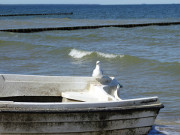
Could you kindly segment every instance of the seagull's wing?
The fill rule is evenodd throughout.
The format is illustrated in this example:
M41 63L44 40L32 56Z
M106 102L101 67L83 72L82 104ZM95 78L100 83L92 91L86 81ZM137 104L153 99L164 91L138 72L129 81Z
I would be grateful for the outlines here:
M93 76L95 76L95 70L94 68L92 75Z
M102 76L103 74L103 70L101 70Z

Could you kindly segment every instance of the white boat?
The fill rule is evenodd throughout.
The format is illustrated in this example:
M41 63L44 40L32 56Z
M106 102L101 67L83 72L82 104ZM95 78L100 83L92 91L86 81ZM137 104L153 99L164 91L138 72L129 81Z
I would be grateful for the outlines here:
M160 109L164 106L159 102L158 97L141 98L124 100L119 99L115 96L115 92L119 96L117 92L117 87L118 83L115 78L104 77L102 78L91 77L53 76L20 75L6 74L0 74L0 134L47 134L70 135L144 135L148 133L152 127Z

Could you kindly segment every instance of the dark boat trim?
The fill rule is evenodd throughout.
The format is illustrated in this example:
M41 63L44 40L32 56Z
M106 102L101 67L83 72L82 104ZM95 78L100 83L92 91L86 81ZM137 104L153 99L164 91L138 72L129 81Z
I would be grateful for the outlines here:
M9 108L7 107L8 108L3 107L5 108L0 108L0 113L70 113L87 112L119 112L123 113L124 112L126 113L131 111L142 110L161 110L159 109L164 108L164 105L162 104L155 104L151 105L147 105L135 106L123 107L101 108L85 108L69 109L64 108L62 109L44 109L28 108L22 108L24 107L20 108L21 107L15 108Z

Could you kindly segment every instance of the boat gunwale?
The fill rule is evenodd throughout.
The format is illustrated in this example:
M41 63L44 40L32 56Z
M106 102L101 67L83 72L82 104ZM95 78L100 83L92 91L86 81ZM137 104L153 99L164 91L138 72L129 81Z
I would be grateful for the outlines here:
M144 105L138 106L134 106L118 107L111 107L105 108L107 107L98 108L100 107L96 108L79 108L71 109L67 108L55 109L45 109L29 108L23 108L15 107L13 108L14 107L8 108L9 107L0 108L0 113L84 113L85 111L85 113L89 112L87 113L94 112L123 112L139 110L139 111L143 110L141 111L150 110L161 110L159 109L164 108L164 105L160 103L158 104Z
M114 105L119 106L119 105L128 106L126 105L122 105L125 104L129 103L134 104L137 102L138 102L142 104L157 102L158 101L158 97L156 96L154 97L141 98L129 99L119 101L97 102L44 102L46 103L40 102L18 102L2 100L0 101L0 105L24 105L28 106L29 105L37 106L41 105L39 106L52 105L58 105L63 106L64 104L67 108L68 107L72 108L72 106L79 105L77 106L83 108L80 106L85 105L93 105L110 106Z

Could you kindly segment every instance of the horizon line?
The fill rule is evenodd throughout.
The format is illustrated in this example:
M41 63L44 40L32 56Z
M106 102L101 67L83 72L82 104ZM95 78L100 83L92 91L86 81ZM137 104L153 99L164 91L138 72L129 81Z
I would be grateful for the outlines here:
M13 3L10 3L6 4L0 4L1 5L173 5L180 4L180 3L150 3L152 4L148 3L149 4L144 3L140 4L141 3L134 4L136 3L132 4L72 4L74 3L70 4L67 4L53 3L54 4L50 3L15 3L17 4Z

